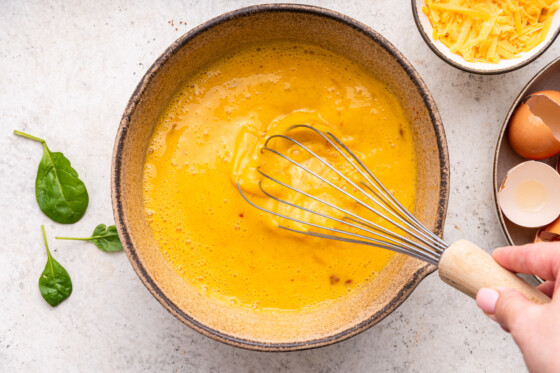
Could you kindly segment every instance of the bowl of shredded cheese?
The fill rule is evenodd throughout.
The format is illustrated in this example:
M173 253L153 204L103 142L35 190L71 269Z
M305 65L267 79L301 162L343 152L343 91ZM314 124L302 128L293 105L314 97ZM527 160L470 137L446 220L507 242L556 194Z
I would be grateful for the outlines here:
M528 64L537 58L554 42L560 30L560 15L558 0L412 0L412 8L415 21L423 38L431 49L443 60L453 66L466 71L479 74L497 74L512 71Z

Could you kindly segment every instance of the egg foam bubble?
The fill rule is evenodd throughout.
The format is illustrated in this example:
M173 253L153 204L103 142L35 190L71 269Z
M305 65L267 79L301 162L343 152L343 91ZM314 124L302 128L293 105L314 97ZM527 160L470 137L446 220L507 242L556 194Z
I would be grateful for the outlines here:
M303 123L333 131L381 181L409 211L413 211L416 194L416 156L411 126L394 94L364 67L340 55L317 46L288 42L276 42L269 44L253 45L236 51L206 66L184 83L155 125L145 157L143 180L143 198L146 221L157 246L169 264L188 285L220 303L262 312L302 312L327 305L359 290L378 275L396 254L379 248L305 236L279 229L267 215L249 205L236 188L237 181L259 203L270 203L257 189L259 177L255 170L259 166L261 149L268 136L285 131L290 126ZM325 191L327 198L336 202L340 197L332 191Z

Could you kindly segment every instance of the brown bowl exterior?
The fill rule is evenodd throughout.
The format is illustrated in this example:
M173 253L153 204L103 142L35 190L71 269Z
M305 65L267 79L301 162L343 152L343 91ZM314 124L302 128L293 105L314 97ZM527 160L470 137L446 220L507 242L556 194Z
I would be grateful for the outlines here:
M434 271L436 267L402 255L396 255L381 275L358 291L330 305L299 313L262 314L257 312L232 309L196 292L169 266L156 246L144 216L142 193L142 175L145 153L153 127L170 100L186 80L206 64L245 45L281 40L315 44L339 53L363 65L389 86L400 101L412 126L417 149L418 166L417 203L415 215L428 227L438 234L442 234L447 205L449 182L449 164L445 134L437 108L425 85L415 70L396 48L370 28L345 16L326 9L301 5L276 4L248 7L222 15L194 29L177 40L159 57L140 82L129 102L119 126L113 156L111 181L113 210L118 231L131 264L145 285L164 307L188 326L212 338L235 346L256 350L277 351L296 350L322 346L348 338L376 324L400 305L426 275Z

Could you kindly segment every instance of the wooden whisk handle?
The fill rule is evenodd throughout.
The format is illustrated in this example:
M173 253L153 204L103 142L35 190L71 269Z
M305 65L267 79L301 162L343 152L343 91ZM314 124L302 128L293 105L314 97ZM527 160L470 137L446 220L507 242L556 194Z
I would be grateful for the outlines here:
M552 301L549 297L537 289L533 287L515 274L502 267L487 253L479 247L472 243L466 240L458 240L446 249L440 258L439 267L439 275L442 280L457 289L475 299L478 290L482 288L497 288L501 287L514 289L522 293L529 299L537 303L543 304Z

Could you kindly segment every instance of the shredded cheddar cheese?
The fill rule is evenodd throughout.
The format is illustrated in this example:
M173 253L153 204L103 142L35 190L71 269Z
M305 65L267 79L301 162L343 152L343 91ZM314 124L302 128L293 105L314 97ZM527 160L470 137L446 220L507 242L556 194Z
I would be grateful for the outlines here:
M425 4L422 9L429 19L433 27L433 40L439 40L453 52L461 56L468 62L484 62L497 63L502 59L511 59L519 57L521 52L527 52L536 46L544 40L550 28L553 16L558 7L558 0L425 0Z

